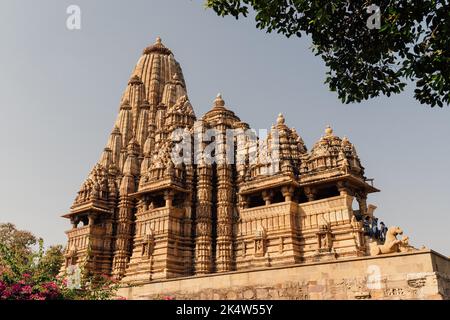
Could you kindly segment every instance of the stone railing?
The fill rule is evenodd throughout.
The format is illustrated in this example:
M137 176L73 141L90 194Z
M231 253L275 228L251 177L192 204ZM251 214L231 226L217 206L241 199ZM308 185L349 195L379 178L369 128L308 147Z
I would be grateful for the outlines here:
M326 223L333 225L340 225L349 223L353 212L352 207L353 197L346 195L333 197L299 204L292 202L285 202L244 209L240 209L240 213L241 221L239 227L241 232L244 234L254 231L260 226L264 227L266 230L275 229L280 229L291 226L299 227L303 230L316 228L320 225ZM293 215L296 220L294 224L290 219Z
M291 213L296 213L297 209L297 204L293 202L282 202L279 203L240 210L240 214L241 220L239 224L239 229L242 234L253 234L259 227L263 227L266 231L275 230L291 227L293 222Z
M104 228L97 226L82 226L84 227L75 228L68 231L66 233L69 239L67 247L69 248L74 247L78 250L83 250L88 248L90 242L90 238L101 238L104 233Z
M137 226L138 236L142 236L150 233L157 234L166 231L169 227L169 216L180 218L184 216L185 208L170 207L160 207L137 215Z
M324 223L329 223L332 225L336 225L348 223L351 219L353 197L345 195L299 204L298 209L301 229L306 229L315 228Z
M78 250L82 250L87 248L89 244L89 240L90 228L89 226L85 226L83 227L75 228L68 231L66 233L68 237L69 238L67 247L70 248L74 247Z
M281 203L277 203L268 205L264 205L256 207L250 208L240 209L240 217L243 219L260 218L264 216L272 215L275 213L289 212L291 210L292 202L279 202Z

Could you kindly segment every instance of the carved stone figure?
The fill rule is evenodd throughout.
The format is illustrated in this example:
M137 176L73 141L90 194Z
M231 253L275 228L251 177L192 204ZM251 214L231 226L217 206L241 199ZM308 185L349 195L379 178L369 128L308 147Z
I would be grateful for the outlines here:
M409 238L404 236L401 240L397 239L397 235L402 235L403 233L402 229L396 226L394 226L387 229L386 238L384 245L375 245L370 248L370 254L373 256L382 254L386 254L404 251L406 251L409 246L408 242Z

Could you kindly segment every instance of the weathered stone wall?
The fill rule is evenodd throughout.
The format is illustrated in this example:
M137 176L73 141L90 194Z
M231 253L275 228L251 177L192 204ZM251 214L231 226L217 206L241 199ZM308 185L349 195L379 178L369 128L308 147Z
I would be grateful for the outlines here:
M450 259L429 250L422 250L414 252L395 254L376 257L352 258L327 262L312 263L283 267L256 270L244 272L233 272L191 277L180 279L155 281L142 284L138 286L124 287L119 290L119 295L132 299L156 299L171 295L176 299L262 299L327 299L450 299Z

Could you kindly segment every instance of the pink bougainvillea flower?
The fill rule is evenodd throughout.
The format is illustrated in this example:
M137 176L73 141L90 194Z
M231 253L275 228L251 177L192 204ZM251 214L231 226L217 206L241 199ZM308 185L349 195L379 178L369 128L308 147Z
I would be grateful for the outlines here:
M22 288L22 284L20 283L17 283L13 284L10 288L11 294L14 295L18 294L20 293Z
M1 296L1 299L5 300L11 298L12 294L12 292L10 288L6 288L8 289L4 290Z
M30 296L30 300L46 300L45 296L43 296L39 294L33 294Z
M31 286L27 285L25 287L24 285L21 289L21 293L25 295L31 295L33 290Z

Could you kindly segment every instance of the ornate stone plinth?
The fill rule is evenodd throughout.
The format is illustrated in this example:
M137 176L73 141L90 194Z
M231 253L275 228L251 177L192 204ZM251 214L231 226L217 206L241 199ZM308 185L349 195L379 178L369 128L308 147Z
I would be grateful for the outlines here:
M450 299L450 259L429 250L423 250L414 252L393 254L377 257L352 258L326 262L310 263L285 267L279 267L241 272L232 272L145 283L132 287L124 287L119 290L119 294L130 299L156 299L166 296L172 296L179 299L316 299Z

